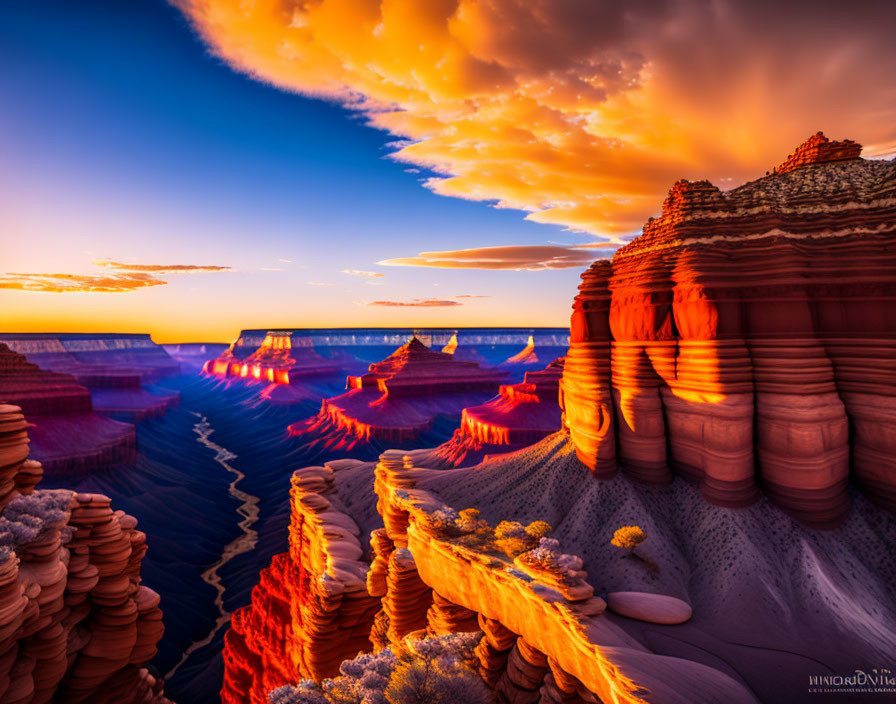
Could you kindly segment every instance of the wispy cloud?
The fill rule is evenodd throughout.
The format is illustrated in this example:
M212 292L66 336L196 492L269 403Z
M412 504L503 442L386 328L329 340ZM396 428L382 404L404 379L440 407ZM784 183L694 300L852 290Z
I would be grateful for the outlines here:
M103 275L52 273L0 273L0 289L59 293L80 292L93 292L114 293L127 292L142 288L164 285L168 283L148 273L139 273Z
M278 258L277 262L288 263L292 263L293 260L291 259L282 258Z
M0 289L58 293L80 292L105 293L116 293L132 291L143 288L165 285L169 282L159 277L164 274L169 275L200 273L212 273L232 271L231 267L212 265L177 265L129 264L107 259L93 260L94 266L113 270L117 273L88 274L54 273L32 272L27 273L9 272L0 275Z
M361 270L348 269L340 271L341 273L354 276L370 278L380 278L385 277L385 274L378 272L367 271Z
M381 300L368 302L364 305L371 306L394 307L446 307L464 305L458 301L451 299L412 299L408 301L401 301Z
M386 266L427 267L461 269L477 269L535 271L553 269L580 268L589 264L596 258L593 249L603 249L612 250L616 246L605 244L560 246L552 245L532 245L487 247L445 251L423 252L416 256L388 259L377 263Z
M120 271L164 274L179 273L210 273L232 271L231 267L214 265L170 264L146 264L126 263L105 259L93 260L94 265Z

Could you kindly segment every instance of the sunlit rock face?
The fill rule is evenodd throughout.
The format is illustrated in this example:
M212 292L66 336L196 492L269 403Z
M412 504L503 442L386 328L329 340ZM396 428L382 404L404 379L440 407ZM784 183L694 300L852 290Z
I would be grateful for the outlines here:
M847 484L850 474L875 502L896 511L896 245L896 163L860 159L859 144L829 141L819 134L812 137L771 174L724 193L707 181L675 183L658 218L647 223L641 236L586 271L573 307L570 348L561 385L561 402L578 457L600 477L611 477L617 466L639 482L665 483L677 472L698 482L707 500L726 506L746 505L756 498L758 484L776 503L808 523L829 527L841 521L849 509Z
M0 402L14 403L24 410L33 426L31 430L31 456L42 462L46 471L54 474L87 472L120 463L132 462L137 454L134 426L94 413L89 390L76 382L72 375L44 370L28 361L24 355L13 352L4 344L0 342Z
M450 459L453 465L480 460L486 455L512 451L535 443L561 428L561 413L558 403L559 384L564 365L564 358L559 358L550 363L543 371L526 371L523 383L501 386L498 396L483 404L466 408L462 412L461 425L450 441L439 447L435 452Z
M384 360L371 364L366 374L347 377L347 393L323 401L320 413L316 418L289 426L293 435L306 433L339 435L347 448L358 442L375 441L398 443L413 442L430 429L436 416L459 414L463 408L483 400L483 395L494 393L506 376L502 371L481 367L475 362L457 359L454 355L430 349L414 337Z
M27 458L28 446L27 424L18 406L0 405L0 701L10 704L34 704L50 702L95 702L99 704L170 704L162 692L162 685L144 667L154 655L163 630L158 594L140 584L141 561L146 550L145 535L136 529L137 520L110 507L110 498L97 494L34 490L42 475L41 464Z
M205 373L223 377L235 377L258 380L283 385L287 385L307 376L331 374L340 371L340 366L318 355L313 349L310 338L293 338L290 332L269 332L254 351L244 356L249 341L241 337L219 356L207 362L203 368Z
M251 605L235 612L225 639L225 674L221 697L223 704L266 704L268 691L304 678L322 679L336 674L341 662L372 646L369 637L375 613L379 610L379 599L368 594L366 587L367 564L362 561L362 544L367 538L336 495L333 472L348 472L361 463L347 460L298 470L292 477L289 552L275 556L253 591Z

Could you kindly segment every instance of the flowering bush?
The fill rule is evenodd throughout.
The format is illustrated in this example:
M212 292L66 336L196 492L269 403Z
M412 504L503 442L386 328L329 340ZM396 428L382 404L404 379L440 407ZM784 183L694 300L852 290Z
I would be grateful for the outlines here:
M611 541L613 545L630 551L634 550L637 546L645 540L647 536L639 526L623 526L615 531L614 535Z
M474 660L473 650L479 639L479 634L465 633L409 641L398 654L387 648L375 655L363 654L342 664L339 677L325 680L319 685L309 680L304 680L293 686L280 687L269 694L270 704L461 704L489 704L491 700L490 692L472 668Z
M26 496L19 496L13 499L4 507L0 522L0 546L15 550L36 540L46 531L54 528L58 529L63 527L67 519L67 510L71 500L71 492L60 490L38 491Z

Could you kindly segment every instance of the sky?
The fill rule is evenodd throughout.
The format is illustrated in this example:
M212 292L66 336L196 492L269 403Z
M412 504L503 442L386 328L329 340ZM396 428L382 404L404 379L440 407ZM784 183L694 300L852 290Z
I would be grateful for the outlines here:
M636 234L677 178L709 178L723 189L762 175L816 130L862 142L869 157L896 153L896 49L891 37L896 4L695 0L209 0L86 2L32 0L0 3L0 327L4 331L150 332L157 342L229 341L243 328L366 326L565 326L581 270Z

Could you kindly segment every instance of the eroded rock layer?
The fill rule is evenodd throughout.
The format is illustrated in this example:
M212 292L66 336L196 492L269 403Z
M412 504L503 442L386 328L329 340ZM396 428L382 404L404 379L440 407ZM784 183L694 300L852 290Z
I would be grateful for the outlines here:
M896 162L860 160L855 142L830 142L816 134L772 174L724 193L707 181L676 183L665 200L662 216L647 223L640 237L585 272L573 309L570 348L560 390L566 421L581 460L603 478L612 475L617 464L633 478L646 482L668 482L673 471L700 482L703 495L712 502L735 507L753 501L759 484L774 501L807 523L836 525L848 511L847 482L850 474L879 504L896 511Z
M0 340L16 351L27 356L29 360L43 368L73 375L82 384L88 386L128 386L135 375L143 384L179 374L180 366L161 346L155 344L148 334L60 333L0 333Z
M438 448L437 452L451 459L455 465L463 461L479 460L485 455L512 451L535 443L561 428L561 413L558 403L558 388L564 365L564 358L559 358L550 363L544 370L526 372L523 383L501 386L498 396L483 404L466 408L462 412L460 428L455 433L451 440Z
M481 367L475 362L460 360L450 354L431 350L414 337L382 361L371 364L366 374L347 377L347 393L323 401L320 412L316 418L289 426L292 434L336 432L356 441L374 440L398 443L412 442L429 430L436 415L458 415L464 407L483 400L482 395L494 393L506 375L501 371Z
M110 507L110 498L97 494L34 490L43 472L39 463L26 459L28 452L27 424L18 406L0 405L0 700L7 704L33 704L90 702L100 704L170 704L162 692L162 684L143 667L154 655L163 630L158 594L139 583L141 562L146 549L145 535L136 529L137 520Z
M221 695L223 704L267 704L269 690L307 677L318 680L335 675L342 661L371 648L370 633L374 616L379 609L379 599L368 594L366 587L367 564L362 561L361 530L335 497L334 470L344 469L353 461L340 461L324 467L310 467L297 471L292 478L289 552L274 557L271 566L262 572L260 581L253 591L251 605L235 611L225 641L225 677Z
M85 472L108 467L114 464L132 462L137 451L134 426L94 413L89 390L76 382L71 375L42 369L26 359L24 355L12 351L4 344L0 342L0 402L13 403L27 413L33 427L31 433L31 455L42 463L46 472Z
M309 338L298 338L294 340L289 332L269 332L256 350L247 356L242 358L237 355L237 343L242 342L242 338L233 344L217 358L206 362L203 368L205 373L224 377L238 377L285 385L308 376L338 373L340 366L316 354Z

